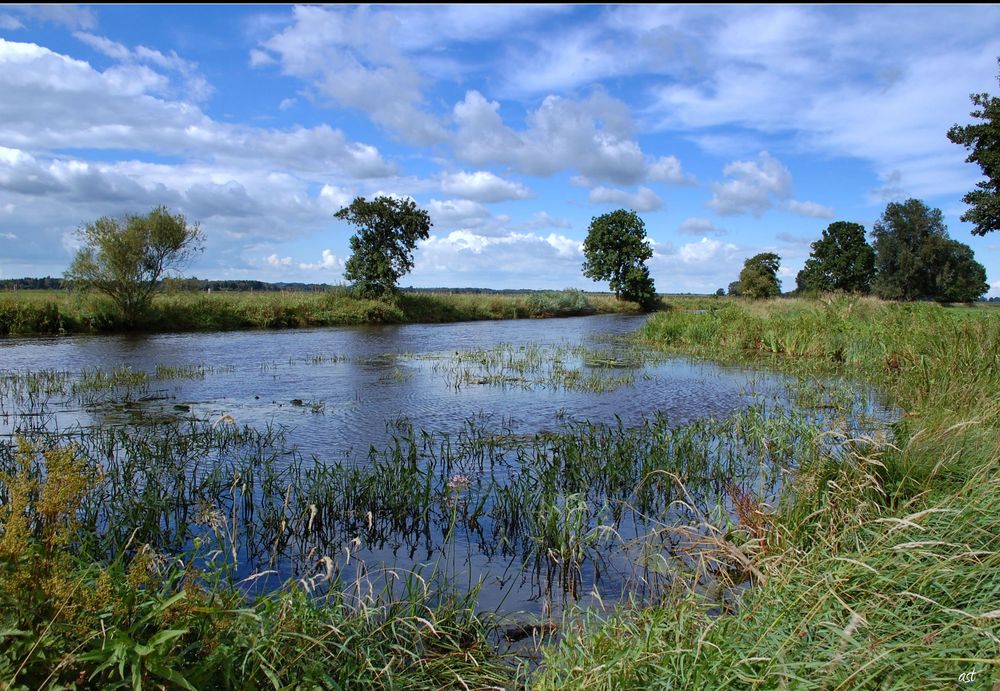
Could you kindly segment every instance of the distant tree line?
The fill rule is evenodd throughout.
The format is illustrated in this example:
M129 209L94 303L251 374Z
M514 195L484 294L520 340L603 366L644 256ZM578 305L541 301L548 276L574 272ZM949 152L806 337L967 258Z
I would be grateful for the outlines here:
M157 282L156 287L164 291L213 292L269 292L292 291L317 292L329 290L331 286L327 284L284 282L271 283L254 280L207 280L194 277L182 278L167 277ZM61 290L70 288L70 282L65 279L56 277L48 277L40 278L25 277L21 278L0 279L0 290Z
M989 289L984 266L976 261L971 248L949 236L940 209L930 209L922 200L910 199L904 202L891 202L872 229L873 242L869 245L863 225L844 221L832 222L823 232L821 238L811 244L811 254L796 279L796 294L804 294L837 291L861 294L873 294L883 299L909 301L968 302L977 300ZM777 275L781 259L774 253L762 253L747 260L738 280L729 285L729 294L757 299L777 296L781 289Z

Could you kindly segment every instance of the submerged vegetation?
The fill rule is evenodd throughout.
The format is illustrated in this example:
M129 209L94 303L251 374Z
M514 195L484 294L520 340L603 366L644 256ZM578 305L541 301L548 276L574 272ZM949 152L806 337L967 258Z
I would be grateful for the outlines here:
M110 370L0 372L0 421L11 434L0 446L0 676L13 687L148 687L501 688L942 687L973 670L987 688L1000 673L1000 314L852 298L741 303L722 300L652 315L635 343L599 350L512 344L440 355L429 366L449 384L604 391L629 386L647 362L681 353L792 373L786 403L765 398L729 418L676 425L653 410L640 425L565 420L555 429L524 436L496 423L471 420L456 434L417 430L405 417L395 422L391 443L355 456L302 458L279 429L243 427L230 415L201 420L179 405L156 418L85 428L52 425L54 412L142 401L156 382L204 377L226 368L202 365ZM548 604L538 617L512 613L502 603L519 582ZM511 565L502 579L476 580L465 561L474 553ZM873 400L843 378L866 381L904 413L889 425ZM349 356L322 353L303 362L331 367Z
M210 331L249 329L297 328L369 324L430 323L482 320L572 316L617 312L632 313L640 311L635 304L616 300L613 296L589 293L573 289L512 294L400 292L383 299L369 299L356 296L348 288L332 288L324 292L169 292L156 295L140 320L131 325L123 320L113 301L99 296L55 291L21 291L0 293L0 336L87 333L118 333L135 328L149 332Z

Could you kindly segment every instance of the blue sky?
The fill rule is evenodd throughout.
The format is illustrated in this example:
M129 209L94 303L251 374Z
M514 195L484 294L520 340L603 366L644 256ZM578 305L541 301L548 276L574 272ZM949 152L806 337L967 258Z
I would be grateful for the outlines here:
M992 295L1000 295L1000 233L975 238L959 217L980 172L945 135L950 125L970 122L970 92L997 93L1000 11L998 6L437 6L257 6L0 6L0 277L61 275L73 257L78 226L104 215L143 213L161 203L201 224L207 239L205 252L183 273L203 277L340 283L352 229L332 216L356 196L409 195L430 212L434 227L401 285L605 289L581 275L581 245L592 217L619 208L634 208L644 220L654 251L649 268L660 292L711 292L735 279L745 258L766 250L781 255L783 288L790 291L814 241L832 220L860 221L869 231L888 202L916 197L943 211L951 236L970 245L988 273Z

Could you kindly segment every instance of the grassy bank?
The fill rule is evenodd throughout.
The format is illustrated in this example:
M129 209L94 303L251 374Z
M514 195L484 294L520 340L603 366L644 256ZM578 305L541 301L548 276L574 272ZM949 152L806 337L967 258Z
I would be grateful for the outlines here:
M837 454L800 466L779 506L745 513L736 534L752 537L738 547L721 532L703 555L706 566L728 564L756 581L740 598L734 612L721 616L712 602L688 589L658 607L620 609L610 616L592 616L546 653L537 688L646 688L659 686L693 688L955 688L972 679L976 688L995 688L1000 679L1000 313L949 310L935 305L889 304L867 299L842 298L817 301L784 300L755 304L733 304L705 313L676 312L655 315L645 327L644 338L661 349L741 362L762 360L796 372L847 371L876 384L907 412L889 439L850 439Z
M354 297L347 288L332 288L325 292L267 292L247 293L227 292L205 293L179 292L158 294L138 329L150 332L212 331L273 328L295 328L371 324L425 323L566 316L638 311L635 304L618 301L612 295L588 293L576 290L548 291L520 294L495 294L403 292L388 300L373 300ZM22 291L0 293L0 336L85 333L114 333L126 330L113 304L106 297L60 291Z

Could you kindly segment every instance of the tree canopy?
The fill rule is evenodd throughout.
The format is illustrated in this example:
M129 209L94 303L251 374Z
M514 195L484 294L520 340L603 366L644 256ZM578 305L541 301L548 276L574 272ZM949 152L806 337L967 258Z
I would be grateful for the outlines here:
M420 209L412 199L398 199L386 196L379 196L370 201L360 196L334 215L338 218L348 222L357 228L357 232L350 240L352 255L345 264L345 277L352 282L359 294L365 297L383 297L395 291L398 279L413 269L413 252L418 241L427 239L432 225L429 214L426 210Z
M775 297L780 294L780 281L777 277L777 272L780 267L780 257L773 253L760 253L746 260L743 269L739 275L738 294L753 299Z
M961 217L961 221L974 223L973 234L982 235L1000 229L1000 98L986 93L970 94L971 103L978 107L969 114L982 122L963 126L956 124L948 130L947 137L954 143L963 145L970 153L965 161L977 164L986 178L976 184L976 188L965 195L962 200L971 207Z
M797 276L797 287L799 291L810 292L839 291L861 293L869 293L875 272L875 253L867 241L864 227L856 223L838 221L831 224L823 231L821 239L811 244L811 255Z
M117 306L126 325L134 326L148 308L159 281L165 272L179 268L201 250L202 232L197 224L189 225L183 215L171 213L161 205L145 215L106 216L80 228L78 232L82 244L64 277L73 284L84 289L95 289L108 295Z
M652 306L656 298L654 283L644 262L652 256L652 249L646 241L645 224L635 212L620 209L592 219L584 245L585 262L583 266L584 275L595 280L608 280L612 291L621 299L637 302L644 307Z
M985 268L975 260L971 248L950 238L940 210L929 208L922 200L910 199L904 202L891 202L873 228L877 275L873 283L874 292L883 299L908 300L933 300L947 302L973 301L988 290Z

